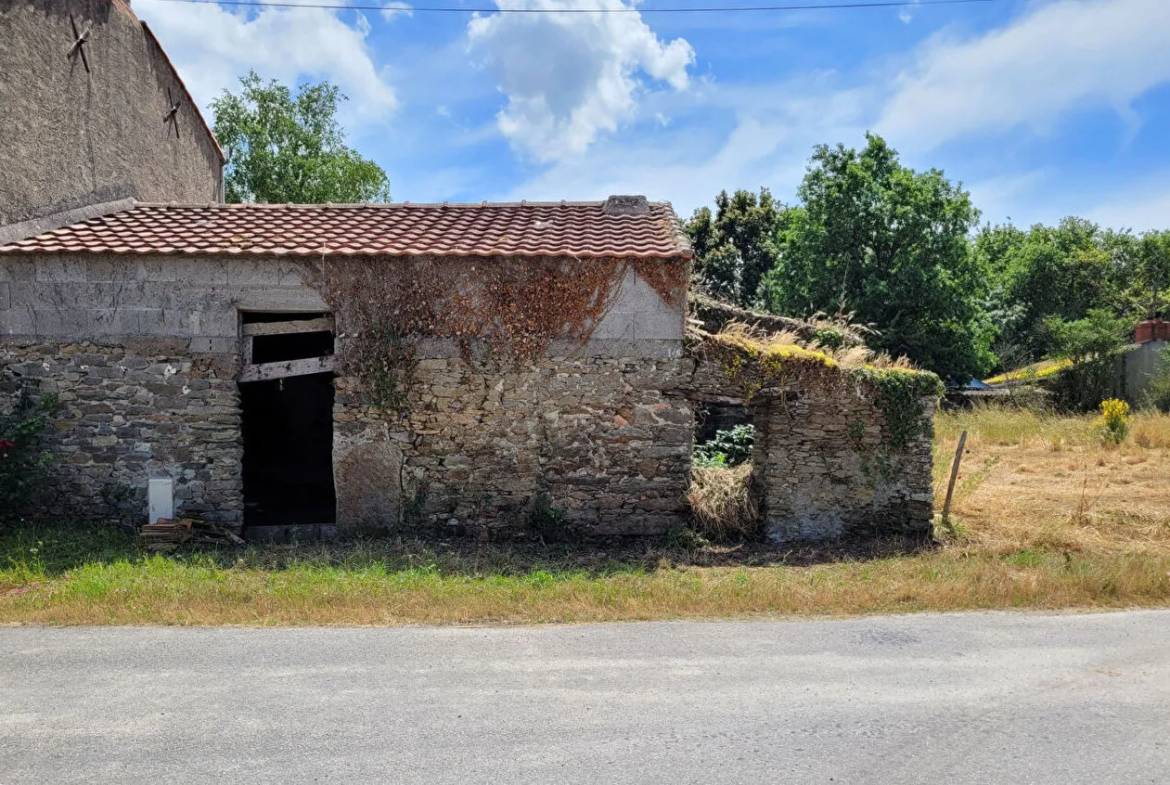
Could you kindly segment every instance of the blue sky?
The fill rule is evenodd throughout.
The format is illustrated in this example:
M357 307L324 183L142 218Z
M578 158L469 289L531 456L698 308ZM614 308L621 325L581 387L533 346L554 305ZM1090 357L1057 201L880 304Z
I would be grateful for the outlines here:
M724 189L769 187L782 201L792 201L812 148L820 142L862 145L867 129L882 133L913 168L939 168L969 188L986 221L1030 224L1078 214L1115 227L1170 229L1170 0L1002 0L985 4L733 14L645 14L654 7L757 4L716 0L418 0L415 5L522 8L635 8L639 14L423 14L406 2L384 2L385 10L253 9L134 0L134 11L153 27L201 106L249 70L288 82L329 79L350 96L343 119L354 147L388 171L395 201L597 199L612 193L642 193L671 202L684 217Z

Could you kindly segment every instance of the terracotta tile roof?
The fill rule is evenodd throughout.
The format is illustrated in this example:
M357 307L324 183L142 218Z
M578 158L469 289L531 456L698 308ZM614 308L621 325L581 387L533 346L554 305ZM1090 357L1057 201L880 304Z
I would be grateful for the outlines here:
M89 220L0 247L0 253L46 253L169 254L189 256L228 254L310 256L314 255L475 256L543 257L548 256L655 258L691 257L691 248L669 203L648 203L642 198L612 197L606 202L348 205L172 205L139 203L129 209Z

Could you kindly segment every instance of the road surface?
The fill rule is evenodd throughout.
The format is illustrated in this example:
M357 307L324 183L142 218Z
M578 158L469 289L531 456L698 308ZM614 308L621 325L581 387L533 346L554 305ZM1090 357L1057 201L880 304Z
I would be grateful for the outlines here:
M1170 611L1082 615L963 614L804 622L771 621L626 624L521 628L311 629L0 628L0 785L39 783L580 783L1170 783Z

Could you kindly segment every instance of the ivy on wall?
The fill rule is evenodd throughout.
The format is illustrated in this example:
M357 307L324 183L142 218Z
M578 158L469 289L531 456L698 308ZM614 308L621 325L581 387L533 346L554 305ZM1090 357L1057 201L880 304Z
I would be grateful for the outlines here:
M529 362L546 352L553 341L563 340L577 346L585 345L612 306L627 271L632 269L670 305L682 304L689 267L687 260L464 258L325 258L309 267L309 283L319 290L336 317L340 338L340 372L361 380L373 403L383 409L402 413L408 406L421 341L431 339L454 341L469 365L480 355L516 364Z

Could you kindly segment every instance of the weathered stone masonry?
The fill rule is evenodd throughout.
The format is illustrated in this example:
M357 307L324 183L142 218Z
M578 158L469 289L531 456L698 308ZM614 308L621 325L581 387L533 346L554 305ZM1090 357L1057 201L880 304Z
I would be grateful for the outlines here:
M757 497L765 535L777 541L826 540L840 537L891 534L921 534L930 532L933 510L931 426L935 400L929 396L920 399L917 432L905 445L892 445L886 416L875 399L875 391L835 370L828 385L795 372L782 383L762 386L745 398L743 381L731 376L726 359L711 355L698 344L688 354L692 356L687 375L679 380L676 390L694 399L742 405L751 412L755 430L752 488Z
M233 358L229 355L191 356L187 341L153 338L128 338L116 343L7 340L0 344L0 402L11 407L21 389L37 395L52 394L60 401L49 436L59 464L51 471L46 495L53 516L76 522L123 520L139 523L144 513L146 479L172 476L176 482L176 498L183 512L238 526L242 520L240 419Z
M355 379L336 379L334 464L340 526L460 526L484 531L520 527L539 496L569 524L591 534L649 534L663 531L684 519L693 411L687 399L664 393L683 372L681 307L669 306L631 272L588 347L552 346L547 357L524 367L468 365L453 346L436 347L418 363L415 397L404 419L362 404ZM53 439L59 458L56 515L103 520L115 513L141 513L147 478L173 477L180 512L239 524L242 510L240 416L235 378L240 368L238 336L241 310L319 313L328 307L306 284L300 262L272 259L81 258L8 256L0 260L0 289L9 297L0 313L0 365L6 393L30 385L61 398Z
M335 378L333 460L338 526L353 529L390 527L428 533L445 528L486 536L517 532L542 508L584 535L653 535L685 522L695 401L740 397L721 366L683 348L683 305L667 303L630 269L609 312L583 348L555 343L535 362L516 365L477 359L468 364L456 346L427 341L420 353L410 404L401 416L366 404L356 378ZM259 256L129 256L92 254L10 254L0 257L0 406L10 405L21 388L54 394L61 400L50 438L58 459L48 513L68 520L142 520L147 479L174 478L179 511L238 526L243 521L239 387L241 314L248 311L317 314L330 308L306 282L305 261ZM746 397L757 427L754 478L769 535L779 540L822 539L849 534L928 530L931 512L930 441L925 434L891 451L884 414L861 388L808 386L795 376L787 384ZM922 401L923 433L928 430L931 402Z
M459 357L421 360L416 404L401 422L360 404L351 380L339 380L336 405L335 464L339 516L353 523L377 524L396 516L396 495L407 508L405 517L443 526L497 529L521 527L541 496L575 528L592 535L661 533L684 518L694 411L685 399L668 397L662 392L679 374L683 358L656 359L585 356L545 358L527 368L490 373L471 368Z
M777 397L760 401L756 413L757 436L753 458L754 485L760 489L765 529L774 540L824 540L846 536L929 532L932 518L931 441L928 435L917 436L902 451L890 452L883 441L884 416L871 401L857 394L828 395L811 393L786 399ZM923 401L923 415L928 425L934 403Z

